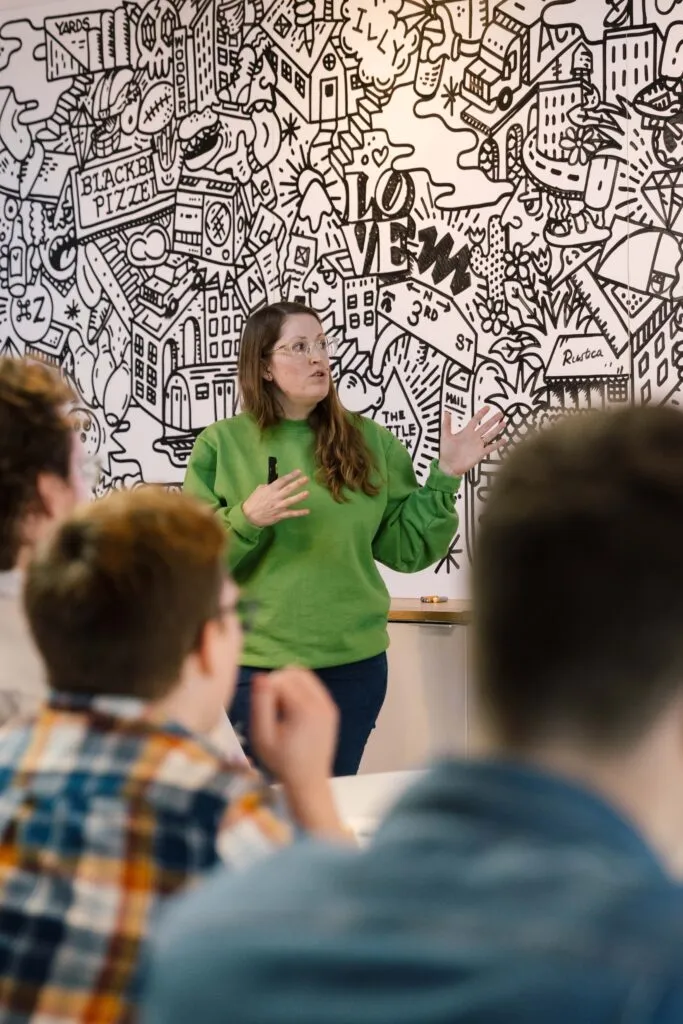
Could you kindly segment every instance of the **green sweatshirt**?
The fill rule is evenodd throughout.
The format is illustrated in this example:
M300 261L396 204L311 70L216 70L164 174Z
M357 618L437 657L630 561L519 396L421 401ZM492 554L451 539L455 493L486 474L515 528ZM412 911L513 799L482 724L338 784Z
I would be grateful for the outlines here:
M314 433L306 421L285 420L262 433L251 416L245 413L210 426L197 437L185 477L184 490L212 506L228 532L227 566L246 599L257 605L253 630L245 636L243 665L275 669L291 663L319 669L357 661L380 654L388 647L387 621L390 599L375 560L401 573L423 570L446 554L457 527L455 496L461 479L444 474L434 462L425 486L418 485L409 453L393 434L370 418L357 418L379 470L381 492L372 498L361 492L347 492L348 501L339 504L315 478ZM280 477L298 468L309 477L309 497L299 506L310 509L309 515L262 528L252 525L243 514L242 504L258 485L267 483L268 456L276 457Z

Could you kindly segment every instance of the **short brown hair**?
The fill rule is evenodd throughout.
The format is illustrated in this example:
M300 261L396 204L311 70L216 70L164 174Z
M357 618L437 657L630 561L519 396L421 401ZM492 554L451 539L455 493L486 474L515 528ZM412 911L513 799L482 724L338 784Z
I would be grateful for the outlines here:
M41 473L50 473L68 481L70 474L71 444L71 427L64 407L75 397L61 377L45 365L25 360L2 357L0 361L0 572L14 568L21 544L21 523L28 513L41 507L37 484Z
M338 397L334 383L330 378L329 394L318 404L309 417L309 421L316 434L316 460L320 482L327 487L336 501L344 501L344 488L361 491L371 496L379 494L374 459L366 444L358 423L359 418L344 409ZM282 417L272 383L263 379L264 366L281 334L286 318L295 315L310 315L321 323L317 312L307 305L296 302L280 302L259 309L247 319L241 341L239 361L239 383L242 409L252 415L262 430L276 424Z
M560 737L594 748L615 749L644 735L683 686L683 414L671 408L642 407L571 417L519 444L500 468L482 517L473 559L474 633L480 697L502 743L520 749Z
M143 486L130 492L117 492L80 509L60 527L29 568L25 598L29 622L38 647L46 663L50 685L57 690L89 694L126 695L149 700L162 699L175 685L186 657L197 647L203 626L218 614L223 576L221 558L225 541L223 529L209 511L188 496Z

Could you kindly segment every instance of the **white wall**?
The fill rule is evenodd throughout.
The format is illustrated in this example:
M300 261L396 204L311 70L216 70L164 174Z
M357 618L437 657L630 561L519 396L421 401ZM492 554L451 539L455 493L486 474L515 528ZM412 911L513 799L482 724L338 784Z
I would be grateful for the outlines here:
M421 480L437 450L444 407L462 423L485 401L506 412L510 440L565 413L623 401L680 402L683 329L683 155L680 4L621 0L449 0L433 5L401 0L145 0L53 1L0 7L0 349L54 361L73 379L83 395L83 434L88 450L103 461L103 489L139 480L179 484L196 430L236 410L236 362L242 325L250 310L278 297L303 298L319 310L327 330L341 339L334 372L345 405L383 422L407 444ZM439 591L453 597L467 596L464 570L497 456L473 472L458 498L462 525L446 560L421 578L387 576L394 597Z
M468 627L448 624L389 623L389 681L387 699L376 728L370 738L361 766L361 773L409 769L418 767L439 754L466 754L472 714L471 701L468 689Z

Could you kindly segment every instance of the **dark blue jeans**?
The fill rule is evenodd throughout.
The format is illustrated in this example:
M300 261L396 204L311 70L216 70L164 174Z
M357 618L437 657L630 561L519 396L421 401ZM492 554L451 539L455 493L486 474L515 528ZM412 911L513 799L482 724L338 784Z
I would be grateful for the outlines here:
M357 773L366 744L384 702L387 688L387 657L385 652L374 657L350 664L315 670L340 710L340 722L338 742L333 771L334 776L353 775ZM245 752L258 766L258 760L251 749L249 740L250 722L250 687L252 674L268 670L244 666L240 670L235 696L229 711L230 720L238 733L246 739Z

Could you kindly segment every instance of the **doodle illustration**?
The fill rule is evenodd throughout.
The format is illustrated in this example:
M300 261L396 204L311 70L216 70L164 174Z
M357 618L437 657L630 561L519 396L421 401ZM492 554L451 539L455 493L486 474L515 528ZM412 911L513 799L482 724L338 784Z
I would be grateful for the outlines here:
M406 444L421 480L437 452L443 408L461 424L484 402L505 412L509 442L563 415L627 402L680 403L683 374L683 4L669 0L251 0L130 0L91 10L61 0L0 24L0 351L57 364L83 396L79 419L84 444L104 468L98 492L146 481L179 486L195 437L209 422L238 413L237 366L242 327L249 312L280 297L309 302L338 341L333 374L346 407L376 418ZM465 596L464 571L500 452L470 474L458 497L461 525L448 556L435 569L440 591ZM391 579L393 593L410 595L418 584Z

